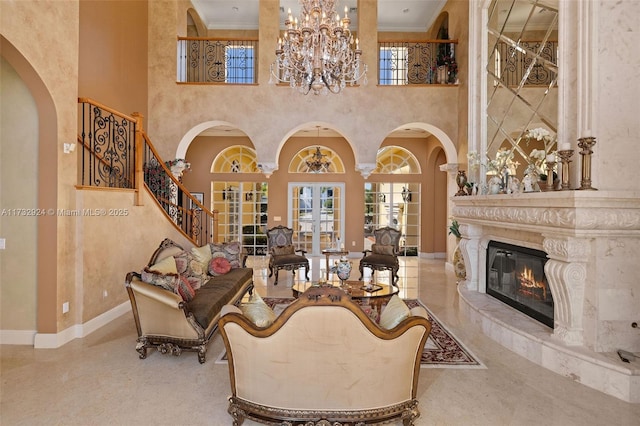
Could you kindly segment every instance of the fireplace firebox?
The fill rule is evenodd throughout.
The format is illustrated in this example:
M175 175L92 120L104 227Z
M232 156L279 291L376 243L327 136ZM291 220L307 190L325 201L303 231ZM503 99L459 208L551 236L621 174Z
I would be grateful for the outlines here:
M542 251L495 241L490 241L487 250L487 293L542 323L552 328L554 312L553 299L544 271L544 267L547 260L546 254Z

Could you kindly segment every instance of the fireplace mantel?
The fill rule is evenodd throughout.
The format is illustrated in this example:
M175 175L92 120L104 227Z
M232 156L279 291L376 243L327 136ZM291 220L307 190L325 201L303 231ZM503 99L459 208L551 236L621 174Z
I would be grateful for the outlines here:
M486 255L488 243L492 240L544 251L549 258L545 266L545 273L553 295L554 305L554 329L535 327L537 331L531 339L540 343L541 336L569 353L586 353L598 360L594 365L603 363L600 354L606 359L618 349L640 352L640 329L631 327L631 323L640 323L640 281L637 276L640 247L640 193L600 191L555 191L535 193L452 197L452 214L459 223L461 234L460 248L464 258L467 276L459 285L463 301L477 300L486 296ZM640 378L637 371L631 377L635 384L635 396L623 395L623 399L640 401ZM491 303L493 309L513 309L496 301ZM545 363L538 359L531 359L541 364ZM576 380L581 381L579 371ZM512 330L518 334L525 331Z

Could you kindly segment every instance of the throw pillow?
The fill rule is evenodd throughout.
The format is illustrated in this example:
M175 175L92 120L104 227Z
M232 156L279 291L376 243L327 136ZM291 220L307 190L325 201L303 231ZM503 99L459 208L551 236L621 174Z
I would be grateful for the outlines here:
M223 275L227 273L232 269L231 264L225 257L215 257L210 260L208 270L210 275L215 276Z
M167 274L168 273L176 274L178 273L176 265L175 260L172 255L165 258L157 262L153 265L149 267L149 269L159 273Z
M258 327L268 327L276 320L276 316L272 309L267 305L258 293L256 291L249 297L249 301L241 304L240 308L245 316Z
M190 251L184 251L174 256L177 269L179 275L186 277L194 290L198 290L207 279L206 273L207 275L208 262L203 266L194 256Z
M230 262L232 269L241 267L241 247L240 242L227 242L229 243L217 244L210 243L209 246L212 253L212 258L217 257L224 257Z
M284 246L280 246L274 247L272 249L272 254L277 256L282 255L286 255L293 254L295 253L295 249L293 245L288 245Z
M372 253L375 254L388 255L393 256L394 254L394 246L390 245L373 244L372 247Z
M380 326L385 329L391 329L395 327L410 316L411 312L405 303L397 295L393 295L389 302L383 310L380 316Z
M142 281L151 284L161 287L172 292L175 292L176 284L179 276L176 272L175 274L171 273L164 274L151 269L149 267L145 267L141 274Z
M207 245L200 247L194 247L191 249L191 253L195 259L203 265L208 265L209 261L210 261L212 256L212 252L208 243Z
M184 301L188 302L192 300L195 295L195 291L190 284L186 277L180 276L176 281L176 293L180 295Z

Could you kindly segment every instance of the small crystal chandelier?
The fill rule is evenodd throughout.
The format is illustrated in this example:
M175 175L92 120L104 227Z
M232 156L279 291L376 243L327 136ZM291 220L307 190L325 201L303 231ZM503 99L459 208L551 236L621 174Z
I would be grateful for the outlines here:
M320 147L318 146L311 160L307 160L306 163L310 173L317 173L328 172L329 167L331 163L329 160L325 159L326 155L321 153Z
M323 173L328 172L331 164L330 160L326 159L327 155L322 154L320 146L317 146L315 152L312 156L310 160L306 160L305 162L308 168L308 172L313 173ZM318 134L318 139L319 141L320 126L317 126Z
M360 61L362 52L359 48L359 41L355 38L355 49L353 49L354 39L349 28L348 6L342 20L335 10L336 0L300 0L302 7L300 18L293 19L290 8L285 23L284 38L279 38L275 61L271 66L270 84L275 76L278 82L288 82L292 88L296 88L305 95L311 91L315 94L339 93L348 84L353 85L362 79L363 85L367 82L366 78L367 66Z

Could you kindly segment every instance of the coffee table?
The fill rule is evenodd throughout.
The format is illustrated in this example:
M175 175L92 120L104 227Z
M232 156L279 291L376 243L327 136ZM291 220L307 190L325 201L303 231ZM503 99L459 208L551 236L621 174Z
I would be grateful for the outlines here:
M380 288L376 291L368 291L362 288L366 284L362 281L345 281L344 289L341 282L327 282L326 285L330 285L341 288L353 299L357 299L361 300L363 305L369 305L376 308L380 313L382 305L386 304L394 294L398 294L399 288L392 285L382 284L371 284L376 288ZM293 297L297 298L308 289L313 286L317 286L319 283L305 282L297 282L292 287Z

